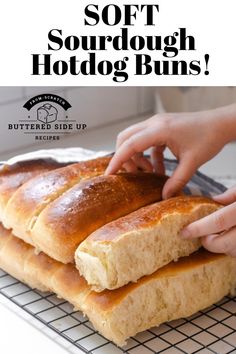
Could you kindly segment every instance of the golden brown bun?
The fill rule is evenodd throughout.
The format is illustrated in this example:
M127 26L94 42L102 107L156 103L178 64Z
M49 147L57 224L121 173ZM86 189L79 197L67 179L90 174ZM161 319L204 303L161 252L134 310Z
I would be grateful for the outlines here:
M201 250L188 257L182 258L178 262L169 264L151 275L142 278L136 283L131 283L121 288L114 290L106 290L100 293L92 292L86 299L83 309L96 329L104 336L121 346L125 345L127 339L137 333L158 325L165 322L189 316L209 306L218 301L233 290L236 284L236 278L235 274L236 266L236 260L224 255L212 254L207 251Z
M234 288L236 281L235 271L236 267L236 260L227 256L214 254L201 250L189 257L182 258L178 262L169 264L151 275L142 278L136 283L131 283L117 290L106 290L100 293L92 292L86 282L72 264L65 265L54 260L43 254L35 255L33 247L16 238L0 226L0 267L20 280L32 287L36 287L40 290L53 291L60 297L65 299L87 314L94 326L102 335L120 345L124 345L127 338L139 332L167 321L188 316L213 304L229 293Z
M139 173L135 174L125 173L115 175L95 177L77 184L69 190L48 205L39 215L31 231L32 240L35 246L53 258L65 263L73 262L76 248L90 233L107 223L131 212L145 205L161 199L162 189L167 177L161 176L151 173Z
M0 223L0 267L10 273L12 276L29 285L30 287L35 288L35 287L42 291L50 290L45 286L44 282L41 282L38 278L34 277L28 277L25 271L25 267L24 266L26 261L28 257L34 256L34 250L31 246L19 239L13 236L9 230L5 230Z
M31 237L30 232L38 216L47 205L73 186L82 179L89 178L104 173L110 159L105 157L78 163L45 173L39 175L21 186L12 196L8 202L2 218L3 225L7 228L12 229L14 234L29 243L33 244Z
M92 285L94 290L99 291L106 289L113 289L118 288L130 282L134 282L143 276L150 274L172 261L177 261L179 257L187 256L197 250L200 246L200 242L198 239L190 240L184 240L179 234L182 228L188 224L209 214L217 210L221 206L209 198L199 197L180 196L164 201L146 206L128 215L118 219L108 224L97 230L88 237L79 246L75 255L75 261L80 272L86 279L89 284Z
M38 160L34 160L16 163L12 165L3 165L0 169L0 220L2 220L3 213L6 206L10 198L17 189L22 185L32 178L40 174L61 167L63 165L52 160L44 160L40 159Z
M58 296L67 300L73 304L76 308L81 309L81 305L85 296L90 290L84 278L80 276L78 270L72 265L65 265L49 257L45 253L36 254L35 249L30 245L18 238L12 235L10 231L3 228L3 227L0 223L0 267L7 272L21 281L33 288L36 288L42 291L50 291L55 292Z

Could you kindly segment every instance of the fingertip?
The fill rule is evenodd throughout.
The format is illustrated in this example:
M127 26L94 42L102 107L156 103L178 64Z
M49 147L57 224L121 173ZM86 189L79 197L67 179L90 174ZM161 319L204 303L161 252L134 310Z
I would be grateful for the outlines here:
M206 249L210 251L208 243L207 236L205 236L201 238L201 245Z
M226 191L218 195L213 196L213 200L214 200L221 203L226 204L234 201L234 194L232 190L233 189L227 189Z
M143 171L152 173L153 171L153 167L151 163L146 157L142 156L143 157L138 157L135 159L134 160L137 166L143 170Z
M214 252L215 252L214 242L216 237L218 236L214 234L210 234L212 235L208 235L201 238L201 243L203 247L209 251Z
M177 193L176 189L172 187L169 183L170 179L168 179L163 188L162 196L164 200L168 199L175 196Z
M132 173L136 173L137 171L137 167L135 163L134 163L132 159L129 160L124 163L123 164L123 168L127 171L125 172Z
M108 169L106 169L104 173L105 177L106 176L110 174L110 170Z
M165 189L165 185L162 192L162 199L164 200L168 199L169 195L169 194L168 190Z
M109 175L114 173L114 168L112 162L110 162L106 169L104 173L104 175Z
M162 194L163 201L164 200L166 200L172 197L172 192L171 191L167 189L167 191L164 187Z
M190 230L186 227L185 228L181 230L180 235L182 238L187 239L191 238L191 234Z
M164 200L168 199L169 195L170 188L169 187L169 180L167 180L164 185L162 192L162 197Z
M224 199L225 199L225 193L221 193L223 194L216 195L211 198L216 201L220 201Z
M191 223L187 225L183 228L181 232L181 236L186 239L194 239L199 238L203 236L200 229L198 225L198 222L199 220L196 221Z

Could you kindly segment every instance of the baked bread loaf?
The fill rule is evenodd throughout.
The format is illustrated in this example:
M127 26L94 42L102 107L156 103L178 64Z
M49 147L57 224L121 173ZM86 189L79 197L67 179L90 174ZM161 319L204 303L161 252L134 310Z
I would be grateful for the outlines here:
M209 198L201 197L180 196L164 201L146 206L128 215L118 219L108 224L97 230L88 237L80 244L76 252L75 257L77 268L94 290L99 291L106 289L113 289L118 288L130 282L134 282L143 276L150 274L172 261L177 261L179 257L187 256L200 248L200 242L198 239L190 240L185 240L178 234L184 226L217 210L221 206Z
M40 290L53 291L60 297L65 299L84 312L89 318L97 330L107 338L122 346L128 338L139 332L167 321L189 316L198 311L213 304L229 293L234 288L236 281L235 271L236 267L236 260L226 255L212 254L202 249L189 257L182 258L178 262L169 264L151 275L142 278L136 283L131 283L117 290L106 290L100 293L92 292L86 282L72 264L64 265L43 254L35 255L33 247L16 238L0 226L0 267L15 277L32 287L36 287Z
M14 234L28 243L33 244L30 232L39 215L48 204L63 194L67 190L83 179L84 179L103 174L110 160L110 158L105 157L78 163L67 166L56 170L41 174L24 184L12 195L5 208L2 218L2 222L5 227L13 230Z
M86 295L90 292L90 289L83 277L81 277L77 269L72 264L65 265L52 259L42 252L37 255L34 248L20 239L12 235L10 231L3 228L3 227L0 223L0 267L14 277L25 283L31 287L36 288L41 291L51 291L56 293L61 298L63 298L73 304L77 309L81 309L82 304Z
M137 333L161 324L161 323L189 316L211 305L219 300L234 289L236 278L235 274L236 266L236 260L227 256L218 254L212 254L207 251L201 250L188 257L181 258L178 262L169 264L151 275L142 278L136 283L131 283L121 288L114 290L106 290L100 293L92 292L86 299L83 309L96 329L106 337L121 346L125 345L127 339Z
M153 173L139 173L135 174L125 173L115 175L95 177L77 184L48 205L35 219L31 231L31 238L37 249L43 251L51 257L64 263L74 262L74 254L79 244L90 234L95 230L107 223L153 202L161 200L162 189L167 177L163 176L159 176ZM23 220L25 215L22 215Z
M34 248L21 240L15 237L13 237L10 231L4 229L0 224L0 267L19 280L25 283L31 287L36 288L42 291L48 291L49 289L45 286L44 282L41 282L37 277L33 278L27 276L24 266L27 258L34 255Z
M11 165L3 165L0 169L0 220L2 220L4 210L10 198L16 190L30 179L42 173L61 167L66 164L57 163L56 161L48 159L48 160L39 159L37 160L33 160L21 162Z

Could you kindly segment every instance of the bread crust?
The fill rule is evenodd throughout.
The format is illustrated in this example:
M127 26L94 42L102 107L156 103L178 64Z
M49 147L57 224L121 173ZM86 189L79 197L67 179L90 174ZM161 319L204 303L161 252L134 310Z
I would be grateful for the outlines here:
M13 233L27 242L33 244L33 241L30 234L32 228L38 216L47 205L73 186L81 180L104 173L105 170L110 160L110 158L105 157L87 161L81 162L57 169L49 172L43 173L25 183L13 194L8 202L3 215L2 220L4 226L13 230Z
M229 293L236 283L235 271L236 267L236 260L226 255L212 254L202 249L191 256L183 258L176 263L171 263L151 275L142 278L136 283L131 283L117 290L106 290L100 293L93 292L73 265L69 264L65 265L54 260L44 254L36 255L32 246L28 245L5 230L0 225L0 267L13 276L29 285L43 291L52 291L72 304L87 315L94 326L102 335L120 345L124 345L127 338L139 332L167 321L188 316L214 303Z
M151 173L140 173L136 174L124 173L120 173L116 175L95 177L77 184L54 201L48 205L38 217L31 232L32 238L35 245L50 256L64 263L74 262L74 253L78 245L92 232L107 223L155 201L161 200L162 189L167 177L158 175Z
M108 242L113 242L120 238L123 233L127 233L142 228L151 227L156 224L161 222L164 218L168 218L170 215L177 214L183 215L184 214L188 214L195 206L204 205L212 205L216 209L222 206L213 200L209 198L200 196L179 196L175 197L146 206L138 210L112 222L97 230L88 237L85 242L95 241Z
M51 258L42 252L38 254L33 246L26 243L22 240L14 236L0 224L0 267L14 277L25 283L31 287L36 288L41 291L51 291L56 293L58 297L63 298L73 304L76 308L81 310L84 297L88 294L90 288L84 278L79 273L77 269L72 264L65 265Z
M41 159L36 159L38 160L33 160L21 162L16 163L12 165L3 165L0 169L0 222L3 216L4 210L9 200L16 190L32 178L42 173L57 169L65 165L57 162L53 160Z
M215 211L222 206L208 198L202 197L179 196L174 198L149 205L125 216L109 223L94 232L83 241L79 246L75 254L76 265L80 272L92 286L94 290L99 291L106 289L116 289L130 282L134 282L143 276L150 274L172 261L177 261L179 257L187 256L197 250L201 245L199 239L189 240L184 240L179 234L182 228L188 224Z
M234 289L236 282L235 274L236 260L225 255L213 254L202 250L197 252L189 257L182 258L176 263L171 263L149 276L143 277L136 283L132 283L127 285L122 288L114 290L106 290L100 293L92 292L86 299L83 309L97 330L107 338L113 341L120 346L125 345L127 339L137 333L158 325L162 323L189 316L215 303Z

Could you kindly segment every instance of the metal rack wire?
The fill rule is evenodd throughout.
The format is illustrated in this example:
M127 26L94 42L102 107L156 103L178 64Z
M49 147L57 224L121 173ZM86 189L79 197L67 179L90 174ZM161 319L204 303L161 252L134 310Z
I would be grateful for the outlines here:
M186 353L184 354L197 353L207 354L210 353L220 354L227 353L236 353L236 298L225 297L223 300L207 309L199 312L186 319L182 319L168 323L141 333L130 339L125 348L119 348L95 331L92 325L86 317L83 317L82 313L74 310L70 304L50 293L42 293L36 290L31 289L4 272L0 269L0 294L18 307L26 311L33 323L46 333L49 331L54 334L53 339L67 348L68 352L75 353L114 354L119 353L142 354L160 353L171 354ZM188 193L210 195L224 191L226 188L198 172L193 178L186 189ZM170 173L176 166L176 161L166 160L166 168Z
M129 340L127 346L122 349L117 347L95 331L91 323L79 311L73 311L72 306L63 300L50 293L42 293L36 290L31 289L4 272L0 270L0 293L12 302L24 310L46 326L54 331L57 335L53 340L57 341L62 337L81 352L88 353L130 353L134 354L157 353L187 353L214 353L218 354L235 352L236 344L236 298L225 297L220 303L216 304L205 310L198 313L187 319L181 319L141 333Z

